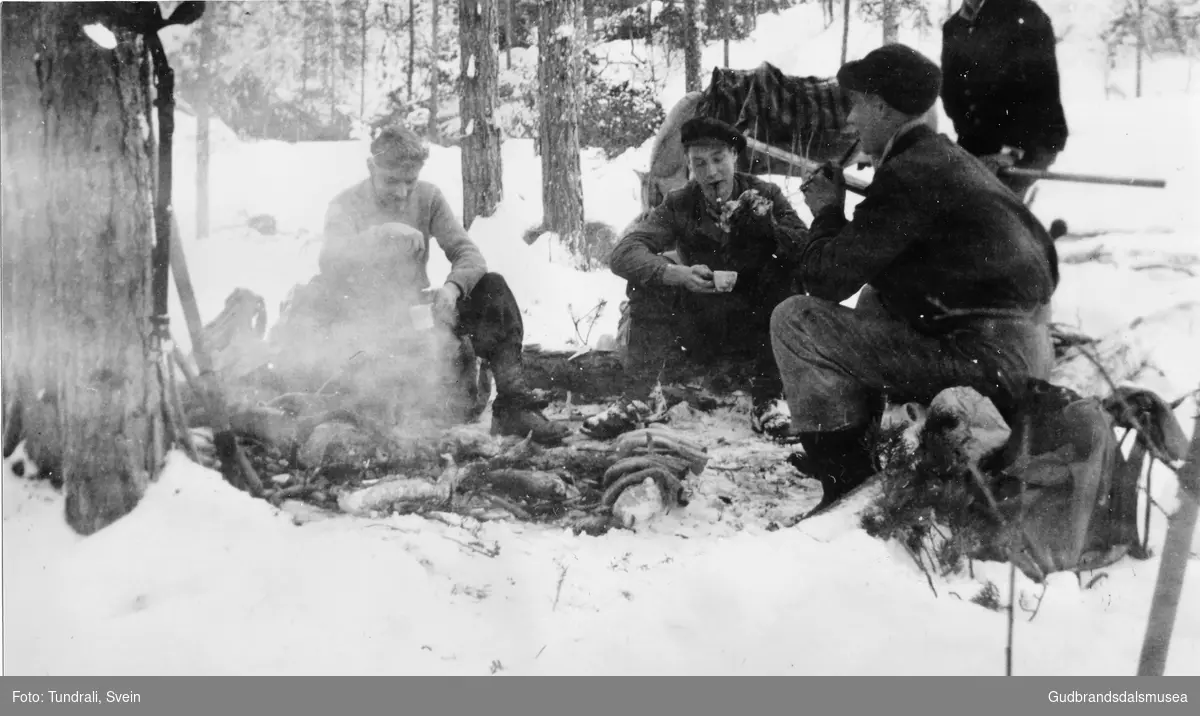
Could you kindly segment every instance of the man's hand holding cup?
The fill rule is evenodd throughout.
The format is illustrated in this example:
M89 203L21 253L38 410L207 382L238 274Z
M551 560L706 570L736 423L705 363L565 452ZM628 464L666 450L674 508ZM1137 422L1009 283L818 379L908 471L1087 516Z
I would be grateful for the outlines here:
M669 286L679 286L691 292L706 294L718 292L714 280L714 272L705 265L685 266L672 264L667 266L663 276L664 283Z

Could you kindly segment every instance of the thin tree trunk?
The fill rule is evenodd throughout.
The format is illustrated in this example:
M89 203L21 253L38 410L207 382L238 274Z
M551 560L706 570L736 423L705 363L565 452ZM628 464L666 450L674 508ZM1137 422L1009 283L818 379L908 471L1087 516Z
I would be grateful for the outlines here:
M411 104L414 94L414 77L416 50L416 30L415 26L416 8L416 0L409 0L409 46L407 72L407 100Z
M196 239L205 239L209 234L210 210L209 204L210 188L209 172L210 164L210 101L212 85L211 61L213 36L212 29L212 12L207 12L198 20L199 42L199 76L196 109L197 130L196 139Z
M843 65L847 62L851 11L851 0L844 0L843 5L843 30L841 50L841 64Z
M360 18L360 45L361 49L360 66L360 109L359 113L360 119L365 117L365 102L367 67L367 59L369 54L368 41L368 20L369 0L363 0Z
M463 226L469 228L476 216L490 216L502 198L501 132L494 115L498 91L498 54L495 42L498 19L496 0L459 0L460 61L462 89L461 115L464 126L461 159L463 178Z
M147 56L141 36L113 26L118 42L115 49L102 49L79 30L96 7L80 3L2 3L3 125L3 266L5 272L3 370L6 391L18 404L27 449L34 462L63 481L67 523L80 534L92 534L135 509L155 469L152 422L162 407L152 350L151 256L153 228L150 140L143 135L148 90L145 79Z
M567 246L579 245L583 236L584 212L580 157L578 80L580 73L580 51L577 41L582 32L578 0L543 0L540 6L538 69L541 102L538 133L542 172L544 229L557 233Z
M897 0L883 0L882 4L883 26L883 44L889 44L898 42L899 36L899 12L897 4Z
M511 52L513 44L512 7L514 0L505 0L505 35L506 41L505 46L506 64L506 68L511 69L512 63L512 56Z
M340 45L343 38L343 33L337 31L339 19L333 6L329 6L328 11L326 41L327 72L326 77L327 99L329 106L329 121L331 125L335 122L337 109L340 72L342 68Z
M1142 89L1144 42L1144 0L1138 0L1137 4L1136 51L1135 92L1135 97L1141 98L1142 94Z
M301 12L302 32L301 73L301 89L300 96L302 104L307 101L307 91L310 68L311 40L309 31L310 21L310 4L305 3Z
M724 67L729 69L730 63L731 8L731 0L724 0L722 14L724 49Z
M429 118L427 132L430 139L436 142L439 134L438 122L439 90L440 73L438 66L438 61L440 49L439 34L439 18L440 0L432 0L431 11L430 85Z
M684 16L683 26L684 36L685 88L687 92L699 91L701 87L700 82L700 66L701 58L700 41L697 23L697 0L683 0Z
M583 9L586 25L586 37L589 41L594 36L595 28L594 24L595 8L595 4L596 0L583 0Z
M654 62L653 24L653 0L647 0L646 7L646 13L647 21L646 34L647 60L650 66L651 80L651 85L656 87L656 71Z

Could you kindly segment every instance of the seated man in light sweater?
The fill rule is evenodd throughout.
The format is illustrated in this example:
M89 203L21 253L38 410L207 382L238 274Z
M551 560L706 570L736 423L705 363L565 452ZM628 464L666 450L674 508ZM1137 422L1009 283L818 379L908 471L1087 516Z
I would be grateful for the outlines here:
M503 276L488 272L483 256L468 235L438 187L418 178L429 153L418 135L405 127L384 129L372 143L368 164L369 177L337 195L328 208L319 266L327 320L345 320L363 313L388 313L391 306L405 307L421 302L420 295L431 287L427 271L431 238L435 239L451 264L451 271L441 286L432 291L432 311L436 320L449 326L473 364L475 356L488 362L498 394L493 405L493 433L524 436L532 433L535 441L545 444L559 443L568 431L562 423L552 423L542 415L523 379L522 352L524 334L520 309Z

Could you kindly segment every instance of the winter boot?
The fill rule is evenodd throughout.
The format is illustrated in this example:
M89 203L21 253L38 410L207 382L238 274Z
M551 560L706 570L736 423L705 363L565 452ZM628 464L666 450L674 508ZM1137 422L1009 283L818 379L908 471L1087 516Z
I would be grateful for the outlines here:
M822 500L805 518L812 516L825 510L876 473L875 466L866 442L867 428L861 427L818 433L800 433L799 438L804 451L789 456L788 462L800 472L817 480L822 484L823 492Z
M536 404L532 398L517 394L498 395L493 405L492 434L525 437L531 435L534 442L548 446L560 444L570 432L570 428L563 422L549 420L537 409Z

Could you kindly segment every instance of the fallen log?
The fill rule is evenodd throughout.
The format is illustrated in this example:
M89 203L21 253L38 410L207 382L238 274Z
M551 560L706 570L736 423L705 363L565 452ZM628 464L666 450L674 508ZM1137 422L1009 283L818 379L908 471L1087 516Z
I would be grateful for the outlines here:
M477 481L503 493L520 498L557 501L565 501L579 496L577 490L570 486L560 477L552 473L535 470L504 469L496 470L477 470L471 471L471 482Z
M394 476L367 488L338 494L337 502L340 509L349 514L364 516L374 512L389 511L399 503L420 503L441 504L450 497L443 487L430 480L400 476Z
M629 377L618 354L614 351L602 351L594 350L577 356L569 351L543 351L537 347L526 347L523 353L523 364L525 379L531 387L548 392L556 398L561 400L569 391L578 401L591 402L603 402L621 395L629 383Z
M341 492L337 498L338 507L344 512L361 516L376 512L391 511L401 505L410 506L416 504L445 505L451 502L466 474L465 470L459 467L449 455L442 455L448 464L436 481L419 478L408 478L397 476L363 489Z

